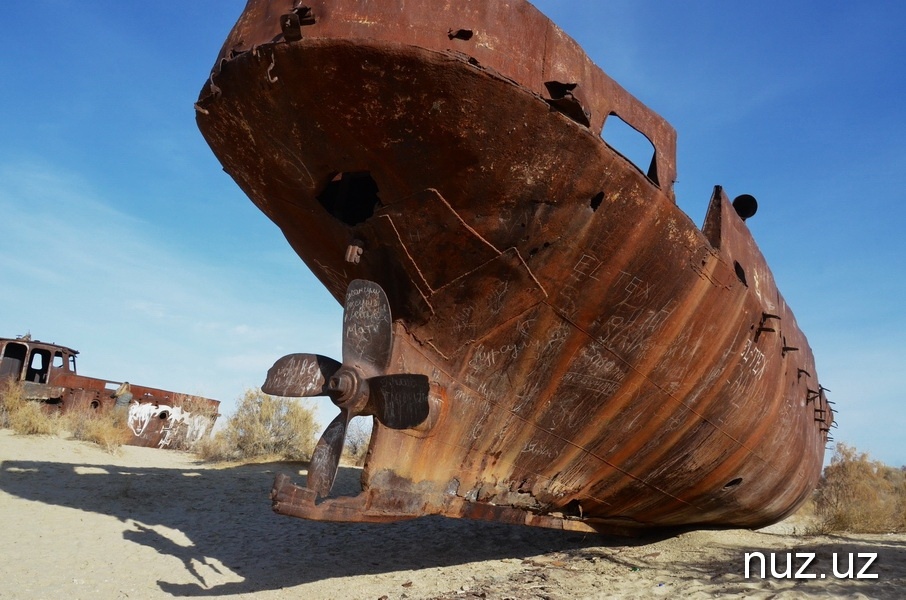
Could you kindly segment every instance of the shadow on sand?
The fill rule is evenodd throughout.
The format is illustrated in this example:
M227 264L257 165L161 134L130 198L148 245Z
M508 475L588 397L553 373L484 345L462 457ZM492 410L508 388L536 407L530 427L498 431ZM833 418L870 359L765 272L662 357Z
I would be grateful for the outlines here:
M483 522L432 517L389 524L342 524L313 522L276 515L270 511L268 496L275 472L288 472L300 483L305 464L258 464L219 469L165 469L28 461L3 461L0 470L0 490L28 500L114 516L124 522L124 539L179 558L197 584L157 582L162 590L176 596L221 596L284 588L331 578L440 567L499 558L522 558L552 551L573 551L591 545L644 543L632 540ZM198 565L223 565L243 580L207 587ZM335 489L346 494L357 493L360 469L341 468ZM180 531L192 542L182 546L152 528L158 525Z

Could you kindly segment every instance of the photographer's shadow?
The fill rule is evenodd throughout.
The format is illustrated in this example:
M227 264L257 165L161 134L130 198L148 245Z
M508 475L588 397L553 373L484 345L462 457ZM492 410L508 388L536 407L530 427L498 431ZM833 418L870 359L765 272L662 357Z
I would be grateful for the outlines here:
M331 578L441 567L500 558L522 558L548 552L575 549L585 545L606 543L608 538L494 523L432 517L387 524L352 524L313 522L276 515L270 511L268 496L275 472L286 472L298 482L304 481L302 463L266 463L223 468L186 469L138 468L29 461L4 461L0 473L0 489L29 500L114 516L124 523L123 539L180 559L194 583L157 582L162 590L176 596L229 595L284 588ZM360 469L341 467L335 487L342 493L353 494L359 489Z

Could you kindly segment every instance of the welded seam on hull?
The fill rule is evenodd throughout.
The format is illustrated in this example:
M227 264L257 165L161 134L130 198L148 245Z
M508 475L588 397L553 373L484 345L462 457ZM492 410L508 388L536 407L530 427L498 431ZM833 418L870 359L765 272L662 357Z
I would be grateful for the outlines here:
M547 292L518 250L515 246L510 248L505 251L501 251L485 238L462 218L455 209L444 197L439 191L433 188L429 188L436 192L438 198L451 212L463 227L470 233L500 256L511 250L514 251L518 259L537 287L543 293L545 297L549 296ZM451 283L468 276L484 266L480 265L475 269L462 275L456 279ZM400 237L398 231L396 236Z
M465 229L483 243L499 255L503 253L486 239L463 219L454 208L444 197L440 192L440 191L433 188L428 188L437 193L438 199L446 206Z
M544 287L535 275L517 248L514 246L506 251L513 250L528 274L530 276L537 287L543 293L545 298L549 298L549 295Z
M421 280L429 294L433 294L435 290L432 289L419 268L417 263L410 253L407 247L403 241L392 219L389 215L379 215L379 218L386 218L396 236L400 246ZM426 297L425 301L433 313L435 311Z

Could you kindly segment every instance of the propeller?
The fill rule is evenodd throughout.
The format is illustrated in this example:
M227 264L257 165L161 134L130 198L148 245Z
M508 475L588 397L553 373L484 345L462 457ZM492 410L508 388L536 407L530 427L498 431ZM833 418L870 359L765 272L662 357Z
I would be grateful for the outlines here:
M336 476L349 422L356 416L371 415L389 429L406 429L418 426L430 416L428 376L417 374L385 374L390 365L393 342L391 311L385 292L377 283L364 280L352 280L347 290L344 309L342 349L342 363L322 355L298 353L279 358L268 372L262 391L272 395L290 397L328 396L340 409L340 413L327 427L315 447L309 466L307 486L323 499L329 494Z

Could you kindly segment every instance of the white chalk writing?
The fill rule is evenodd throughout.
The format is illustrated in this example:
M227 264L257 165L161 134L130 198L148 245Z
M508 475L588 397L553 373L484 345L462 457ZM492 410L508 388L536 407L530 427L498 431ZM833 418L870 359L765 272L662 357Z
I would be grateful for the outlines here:
M176 440L177 434L181 434L189 448L204 436L211 424L210 418L185 411L180 407L175 407L134 401L130 404L128 416L128 426L136 437L142 437L150 424L154 419L161 419L167 421L161 431L162 435L158 446L162 448L166 447Z

